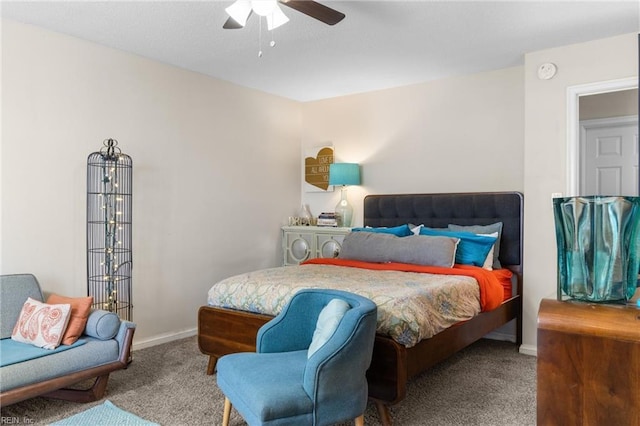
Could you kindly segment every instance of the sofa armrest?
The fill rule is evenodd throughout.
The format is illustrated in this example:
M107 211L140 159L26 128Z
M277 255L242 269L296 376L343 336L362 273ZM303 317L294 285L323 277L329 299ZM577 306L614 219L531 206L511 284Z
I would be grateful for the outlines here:
M133 336L136 327L135 323L120 319L115 313L97 309L90 313L83 335L103 340L115 339L118 343L120 359L128 359L131 348Z
M121 360L127 359L128 360L136 325L135 323L124 320L122 320L117 334L116 334L115 338L118 342L119 346L119 356Z

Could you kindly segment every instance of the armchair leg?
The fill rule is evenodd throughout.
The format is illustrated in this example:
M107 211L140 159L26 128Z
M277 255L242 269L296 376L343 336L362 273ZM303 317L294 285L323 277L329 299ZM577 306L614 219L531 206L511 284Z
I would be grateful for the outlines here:
M223 416L222 426L227 426L229 425L230 413L232 405L229 399L225 397L224 409Z
M392 421L390 412L389 407L382 402L376 400L375 403L378 413L378 415L379 419L383 426L390 426L392 425Z
M364 414L362 414L362 415L356 418L355 421L355 426L364 426Z

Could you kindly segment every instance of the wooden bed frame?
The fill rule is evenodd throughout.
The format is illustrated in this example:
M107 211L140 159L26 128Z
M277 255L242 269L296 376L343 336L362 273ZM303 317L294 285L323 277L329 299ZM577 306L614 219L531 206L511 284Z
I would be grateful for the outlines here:
M408 380L421 373L494 330L512 320L516 320L516 350L522 342L522 320L523 268L522 264L523 230L523 195L516 192L486 193L370 195L364 199L364 225L369 226L395 226L407 223L422 224L429 227L442 228L451 223L462 225L486 225L502 221L503 226L499 258L503 267L511 270L516 278L516 294L492 311L482 313L470 320L453 326L408 348L383 335L377 335L371 365L367 373L370 399L375 402L383 425L392 425L388 407L405 399ZM201 352L210 356L206 374L214 374L217 359L226 354L245 351L254 352L257 330L273 317L263 315L207 306L201 306L198 315L198 342Z

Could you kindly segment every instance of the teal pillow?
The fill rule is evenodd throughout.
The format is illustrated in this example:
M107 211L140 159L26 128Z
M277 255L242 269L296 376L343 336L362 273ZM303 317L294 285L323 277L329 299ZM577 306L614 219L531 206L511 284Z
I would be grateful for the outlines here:
M368 227L352 228L351 232L365 232L382 233L391 234L395 235L399 237L403 237L413 235L413 232L408 224L398 226L394 227Z
M500 245L503 226L503 222L497 222L497 223L486 225L468 225L464 226L453 224L448 224L448 229L451 231L456 231L469 232L475 234L492 234L496 232L498 233L497 240L495 244L493 256L493 265L492 265L494 269L499 269L502 267L499 260Z
M482 236L467 232L462 232L444 231L423 227L420 231L420 235L443 236L457 238L460 240L455 255L455 263L460 264L472 265L482 267L491 249L498 238L487 236Z

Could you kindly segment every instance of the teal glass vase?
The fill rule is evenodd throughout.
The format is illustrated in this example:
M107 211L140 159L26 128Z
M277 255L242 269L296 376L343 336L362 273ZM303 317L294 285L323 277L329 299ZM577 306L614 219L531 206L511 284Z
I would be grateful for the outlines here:
M614 196L585 196L577 197L556 198L553 200L558 262L558 299L570 298L593 302L625 301L632 298L636 290L640 265L640 197Z

